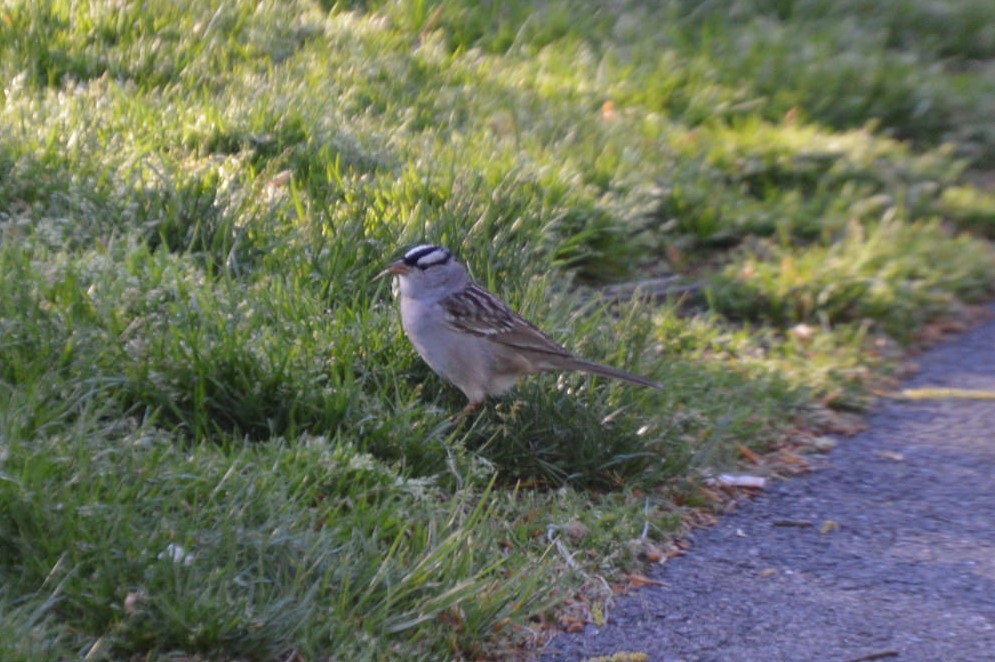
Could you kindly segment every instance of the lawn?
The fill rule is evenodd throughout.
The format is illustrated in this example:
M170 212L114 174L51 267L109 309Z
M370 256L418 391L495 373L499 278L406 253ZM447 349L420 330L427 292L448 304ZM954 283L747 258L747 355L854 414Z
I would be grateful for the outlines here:
M959 316L995 291L995 124L995 6L988 0L815 1L668 2L219 0L0 0L0 658L5 660L120 659L432 659L502 657L534 651L552 627L600 619L612 589L651 560L675 551L673 539L722 505L708 478L726 470L783 475L825 444L824 434L846 429L933 322ZM412 244L441 242L468 264L475 277L577 354L662 381L660 392L576 374L531 378L457 425L463 395L427 370L402 333L388 282L372 278Z

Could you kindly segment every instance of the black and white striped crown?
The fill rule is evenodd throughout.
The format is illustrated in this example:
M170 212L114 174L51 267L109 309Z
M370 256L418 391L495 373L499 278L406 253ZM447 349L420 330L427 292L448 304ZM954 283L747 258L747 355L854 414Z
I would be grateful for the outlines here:
M452 258L452 254L446 249L442 247L434 245L421 245L413 248L406 252L403 258L404 263L410 267L416 267L422 270L428 269L430 267L448 263Z

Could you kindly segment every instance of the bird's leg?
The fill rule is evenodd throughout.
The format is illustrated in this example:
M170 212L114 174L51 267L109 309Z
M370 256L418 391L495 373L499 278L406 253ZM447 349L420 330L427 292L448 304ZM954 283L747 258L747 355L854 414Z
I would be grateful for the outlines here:
M483 404L483 399L476 401L470 401L452 420L455 425L461 423L467 418Z

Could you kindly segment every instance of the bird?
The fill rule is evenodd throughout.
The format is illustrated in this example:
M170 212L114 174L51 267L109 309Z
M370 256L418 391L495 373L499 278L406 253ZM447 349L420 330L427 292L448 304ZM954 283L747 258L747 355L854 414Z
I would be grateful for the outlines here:
M413 247L378 275L397 277L402 328L417 352L434 372L460 389L469 401L463 412L475 410L490 396L497 396L509 391L524 375L552 371L578 371L626 381L661 390L663 385L653 380L606 365L580 358L550 338L536 326L514 311L511 307L471 278L465 265L458 261L448 249L437 245L425 244Z

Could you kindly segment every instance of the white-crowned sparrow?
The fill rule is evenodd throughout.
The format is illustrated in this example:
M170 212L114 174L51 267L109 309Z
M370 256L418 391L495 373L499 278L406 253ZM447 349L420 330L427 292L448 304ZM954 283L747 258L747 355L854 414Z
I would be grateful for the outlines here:
M618 369L579 358L552 340L536 327L516 313L506 304L470 278L464 265L457 261L447 249L433 245L422 245L410 249L403 258L391 264L380 276L391 274L398 277L402 326L418 353L435 372L458 387L469 399L468 410L479 406L487 396L500 394L511 388L521 376L544 371L580 371L628 381L654 388L663 388L659 383Z

